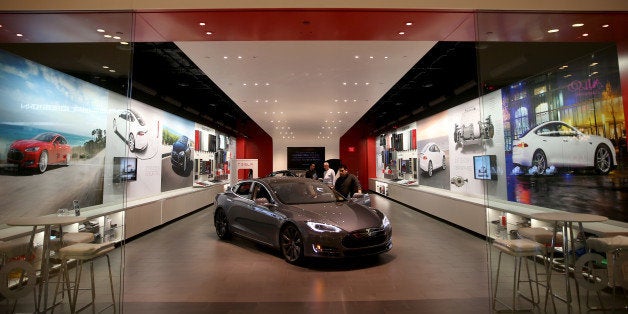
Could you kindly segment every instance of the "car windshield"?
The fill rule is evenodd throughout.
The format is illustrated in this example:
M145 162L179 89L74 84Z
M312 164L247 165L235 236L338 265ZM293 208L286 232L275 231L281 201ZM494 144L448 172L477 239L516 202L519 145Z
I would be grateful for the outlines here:
M38 135L33 138L35 140L43 141L44 142L48 142L52 141L55 135L50 133L43 133Z
M129 109L134 115L137 119L138 123L142 126L145 126L145 122L144 121L137 112L131 109Z
M295 182L294 181L276 182L271 183L271 188L275 193L281 202L287 204L301 204L328 203L346 200L343 197L336 193L328 186L319 181L309 180Z

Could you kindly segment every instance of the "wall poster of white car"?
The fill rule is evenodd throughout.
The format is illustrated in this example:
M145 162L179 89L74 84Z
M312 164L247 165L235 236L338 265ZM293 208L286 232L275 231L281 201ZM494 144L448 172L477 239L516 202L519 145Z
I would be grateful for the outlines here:
M625 206L626 190L622 183L628 172L625 168L626 161L626 146L625 123L616 52L612 49L596 52L595 58L588 57L576 60L553 71L511 85L502 89L503 122L506 147L506 162L508 178L508 200L528 204L568 211L600 214L615 220L628 221L628 213Z

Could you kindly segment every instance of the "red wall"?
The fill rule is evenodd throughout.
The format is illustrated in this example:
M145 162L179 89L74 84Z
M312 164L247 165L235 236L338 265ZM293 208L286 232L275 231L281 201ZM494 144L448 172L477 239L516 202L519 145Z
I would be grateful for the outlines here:
M349 171L357 176L364 192L368 191L368 179L376 176L376 161L375 137L369 136L363 131L371 129L358 124L356 124L340 138L339 145L339 156L341 160L349 169Z
M262 129L256 124L252 122L246 124L244 133L248 134L248 138L240 137L236 138L236 159L258 159L258 177L263 177L272 171L273 159L273 151L272 149L273 145L272 138ZM244 178L238 172L238 179Z

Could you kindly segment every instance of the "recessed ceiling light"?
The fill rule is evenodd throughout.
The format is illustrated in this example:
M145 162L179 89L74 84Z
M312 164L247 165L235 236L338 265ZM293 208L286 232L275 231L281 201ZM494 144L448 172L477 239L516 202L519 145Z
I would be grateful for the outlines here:
M243 86L247 86L247 83L243 83Z
M589 75L592 76L598 74L598 72L596 71L594 72L593 72Z
M343 82L342 85L346 86L348 84L345 82Z
M258 83L256 82L255 81L254 86L258 86Z
M112 73L117 71L113 69L110 69L109 72L113 72Z
M241 56L236 57L239 59L240 59L244 58Z
M206 32L206 35L210 35L214 34L210 31Z
M264 84L267 86L271 85L267 82L267 83Z
M590 68L591 67L598 65L598 63L596 62L594 62L590 64Z
M559 29L551 29L546 32L550 33L554 33L559 32Z
M17 37L21 37L24 35L20 33L17 33L16 35Z
M112 36L108 34L102 35L106 38L111 38Z
M97 32L101 32L102 33L106 31L103 29L97 29Z
M200 22L199 24L200 26L204 26L207 25L203 22Z
M573 76L572 75L572 74L568 74L563 77L566 78Z
M119 36L114 36L113 39L119 40L122 38Z
M605 24L601 26L604 28L606 28L610 26L609 24Z
M406 22L405 24L406 26L410 26L414 24L411 22Z
M359 59L359 56L357 55L353 57L356 59Z
M119 43L123 45L127 45L130 43L126 42L122 41L122 42Z
M223 59L228 59L228 56L224 56Z
M571 27L580 27L584 26L584 23L576 23L571 25L573 26Z
M375 57L371 56L368 58L372 59Z
M385 56L384 59L388 59L388 56Z
M401 31L397 34L402 35L406 34L404 33L406 32Z
M586 37L590 35L587 33L582 34L583 37Z
M103 65L102 68L104 69L108 69L109 67L110 66Z
M568 66L566 65L564 65L560 67L558 68L562 70L568 68Z

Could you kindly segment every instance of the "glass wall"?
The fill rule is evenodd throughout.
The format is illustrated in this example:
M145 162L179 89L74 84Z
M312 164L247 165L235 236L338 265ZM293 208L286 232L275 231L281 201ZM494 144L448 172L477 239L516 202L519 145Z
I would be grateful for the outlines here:
M560 297L548 299L550 306L556 306L559 312L571 310L577 313L586 309L583 301L586 293L596 293L612 284L613 262L611 252L597 252L586 240L605 238L625 232L628 220L626 205L627 190L624 185L627 164L624 104L622 86L628 78L625 71L626 43L628 39L623 31L626 14L549 13L477 13L479 81L483 82L480 100L481 116L490 118L496 127L493 141L484 141L482 154L496 159L491 164L497 174L497 178L484 182L487 211L487 233L489 242L525 239L539 243L543 246L526 259L536 261L539 268L550 260L553 292ZM510 306L512 298L513 266L511 256L502 257L502 266L497 297ZM508 251L497 245L490 245L488 250L492 289L497 285L498 253ZM546 278L542 276L541 309L545 300ZM601 293L606 306L612 305L609 294ZM519 307L529 307L529 303L518 297ZM499 186L503 193L491 193L493 186ZM622 280L621 273L615 270L615 280ZM491 101L486 97L498 93ZM552 242L555 229L559 233ZM607 221L602 224L591 221Z

